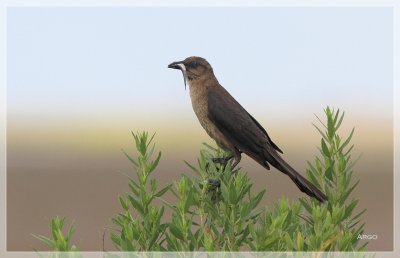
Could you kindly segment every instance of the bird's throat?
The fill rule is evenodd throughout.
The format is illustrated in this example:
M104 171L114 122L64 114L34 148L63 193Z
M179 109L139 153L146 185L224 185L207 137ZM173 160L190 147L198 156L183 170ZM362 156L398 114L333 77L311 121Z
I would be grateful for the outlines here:
M186 68L184 64L179 64L177 65L181 68L180 69L182 72L184 79L185 89L185 91L188 83L189 83L189 79L188 77Z

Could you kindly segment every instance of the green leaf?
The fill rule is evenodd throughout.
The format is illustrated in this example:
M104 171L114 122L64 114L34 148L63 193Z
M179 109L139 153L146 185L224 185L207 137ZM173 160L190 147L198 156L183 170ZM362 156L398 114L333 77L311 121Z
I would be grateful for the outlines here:
M336 124L338 118L339 112L339 110L337 110L333 121L333 124Z
M363 209L363 210L353 217L352 216L351 220L354 221L361 217L361 215L365 213L367 209Z
M330 155L331 155L327 145L324 139L321 139L321 146L323 153L326 157L330 157Z
M297 231L296 238L296 244L297 250L302 251L303 249L304 244L304 240L302 235L300 231Z
M140 186L134 181L130 178L129 177L129 182L128 184L131 190L135 195L135 196L139 196Z
M186 161L183 162L190 168L198 175L200 175L200 171L196 168Z
M353 186L346 190L343 194L339 200L339 201L342 205L347 199L351 193L359 183L360 181L359 179L357 182L353 184Z
M367 251L366 248L369 243L370 242L367 242L365 243L361 246L360 247L358 250L360 252L366 252Z
M121 205L124 210L129 210L129 206L128 204L122 196L120 196L119 199Z
M184 237L180 229L172 223L169 224L169 229L172 234L177 238L183 240L184 240Z
M171 187L171 185L168 185L162 189L155 194L154 196L156 197L160 197L166 193Z
M350 134L347 138L343 143L339 149L339 152L342 152L344 148L348 145L353 136L355 130L354 126Z
M234 185L232 184L230 185L229 186L229 203L233 204L237 204L238 200L236 190Z
M150 145L154 138L156 134L157 133L153 133L153 134L150 139L151 140L146 141L148 142L146 146L147 149L149 145Z
M133 207L143 216L147 215L144 213L144 209L142 205L136 200L131 196L128 196L128 198L130 201Z
M122 151L131 163L135 165L135 167L138 167L138 163L131 157L129 156L127 152L124 152L126 151L122 149Z
M341 116L338 122L337 124L336 122L336 130L338 130L342 123L345 113L344 111L343 111ZM339 113L339 110L338 111Z
M46 237L41 235L37 235L31 234L32 236L45 244L49 247L53 249L56 244L55 241L50 239Z
M223 200L227 202L229 199L229 194L228 189L225 183L223 182L222 181L221 187L221 191L223 199Z
M353 199L351 203L345 208L345 212L343 218L343 220L347 219L351 214L355 207L358 203L358 200L354 199Z
M188 212L190 207L194 204L193 193L193 189L191 188L187 193L185 205L184 206L185 212Z
M161 152L160 151L156 159L156 160L153 161L150 166L148 172L149 174L154 171L154 170L157 166L160 160L161 156Z
M112 222L117 225L121 227L122 227L123 223L121 222L120 217L116 217L118 218L112 218Z
M72 235L73 235L75 231L75 227L73 226L71 226L68 231L66 237L66 241L69 242L69 241L72 237Z
M266 191L265 189L263 190L256 195L258 196L255 196L255 197L251 199L250 204L251 205L251 209L254 209L259 204L263 197Z
M324 140L328 141L328 138L327 138L325 133L322 133L324 132L315 125L316 124L312 124L319 132L323 138Z
M303 198L298 199L303 206L306 210L307 212L311 214L312 213L312 209L310 204L302 197Z
M328 137L329 139L333 139L335 134L335 126L333 122L333 120L331 116L328 116L327 123L328 121Z
M121 239L119 239L121 238L114 233L112 231L110 234L110 237L112 241L116 246L120 246Z
M170 204L170 203L163 199L159 197L157 198L162 201L166 206L172 210L176 210L176 206ZM172 189L171 187L171 191L172 193Z
M346 151L347 152L342 155L347 156L348 156L348 155L352 150L354 147L354 145L353 145Z
M321 187L319 182L313 173L309 170L307 170L307 174L308 178L311 182L312 183L320 189Z
M325 174L326 178L327 178L331 181L333 181L333 175L335 171L334 170L334 166L333 164L331 165L326 169Z
M219 150L214 147L205 142L203 142L204 147L205 146L212 151L216 152Z
M326 126L319 117L315 114L314 114L317 119L326 130L327 128Z
M293 242L289 235L290 234L286 234L285 233L284 238L289 249L290 250L294 250L294 246L295 247Z
M307 161L307 163L310 169L307 170L306 173L308 172L309 173L313 173L318 174L318 171L317 170L311 162Z

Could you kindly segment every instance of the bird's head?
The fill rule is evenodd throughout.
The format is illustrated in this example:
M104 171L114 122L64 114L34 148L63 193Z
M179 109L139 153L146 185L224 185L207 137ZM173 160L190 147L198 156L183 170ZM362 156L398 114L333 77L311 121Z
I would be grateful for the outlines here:
M185 82L185 88L186 90L186 85L188 81L197 80L203 77L208 76L211 74L213 74L213 70L211 66L207 61L207 60L201 57L193 56L191 56L182 61L174 62L168 65L168 68L177 69L181 70L183 74Z

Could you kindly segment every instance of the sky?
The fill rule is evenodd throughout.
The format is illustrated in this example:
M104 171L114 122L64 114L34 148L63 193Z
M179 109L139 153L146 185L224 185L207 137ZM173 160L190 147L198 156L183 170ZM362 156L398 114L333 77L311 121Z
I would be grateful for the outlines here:
M186 114L191 112L188 93L184 91L183 80L179 72L167 69L169 63L193 55L202 56L210 62L221 84L248 109L261 115L264 110L279 110L279 117L287 117L313 113L328 105L359 113L367 113L374 116L391 117L392 105L392 16L390 8L118 8L8 8L8 56L8 82L7 95L9 115L18 114L52 114L100 116L104 115L142 117L150 113L157 116L176 112Z
M303 174L307 161L314 157L320 137L310 123L317 123L314 113L323 118L323 108L329 105L346 111L341 133L345 137L355 125L355 156L362 154L354 175L362 180L356 194L360 195L360 206L370 209L366 217L369 232L378 232L380 241L371 244L371 249L390 250L392 242L393 122L393 17L391 8L349 7L344 8L302 7L231 8L137 7L8 7L7 12L7 150L8 250L30 250L35 243L30 234L34 232L47 232L48 219L53 214L62 214L76 221L85 236L81 240L82 250L98 250L98 229L106 225L115 198L126 184L119 172L128 170L129 163L121 152L121 148L132 151L133 147L130 131L148 130L156 133L157 148L162 150L162 175L157 174L163 181L178 177L186 168L183 160L195 163L202 142L212 143L195 118L181 72L167 68L167 64L194 55L204 57L210 62L219 81L267 130L272 139L285 153L284 158ZM299 192L289 179L277 173L268 173L245 156L241 164L255 180L255 185L261 189L267 188L271 202L282 195L297 197ZM102 201L95 206L104 209L100 212L91 205L91 198ZM384 201L377 203L374 188Z

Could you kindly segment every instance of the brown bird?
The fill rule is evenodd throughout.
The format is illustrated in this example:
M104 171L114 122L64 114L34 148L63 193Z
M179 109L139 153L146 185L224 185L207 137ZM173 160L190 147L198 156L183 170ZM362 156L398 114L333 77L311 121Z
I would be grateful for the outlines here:
M310 196L315 198L321 202L327 200L327 196L302 176L286 162L282 158L279 153L283 153L279 147L271 140L266 131L219 83L210 64L204 58L193 56L181 61L171 63L168 68L178 69L182 71L185 85L189 85L190 95L193 109L201 124L211 138L215 140L218 146L225 150L230 152L232 156L214 159L215 162L224 163L233 158L232 169L241 161L241 153L245 153L265 168L269 170L270 168L269 164L290 177L300 190Z

